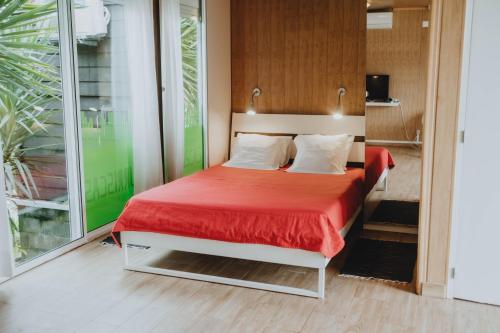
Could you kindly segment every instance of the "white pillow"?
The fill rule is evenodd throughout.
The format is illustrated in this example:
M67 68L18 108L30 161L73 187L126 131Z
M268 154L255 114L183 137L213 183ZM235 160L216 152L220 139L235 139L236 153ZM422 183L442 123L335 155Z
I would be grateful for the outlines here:
M348 159L352 149L355 137L354 135L347 135L346 140L344 143L344 148L343 150L342 163L345 171L348 161Z
M287 170L288 172L307 173L332 174L344 174L348 158L354 138L352 135L342 134L340 135L327 136L325 135L300 135L295 138L295 144L297 148L297 154L291 167Z
M272 136L257 134L252 134L238 133L238 138L256 138L269 137L276 138L280 143L280 155L281 153L280 162L280 167L287 165L291 157L293 150L294 145L292 136Z
M274 170L279 169L282 156L282 142L275 137L265 136L249 136L247 137L235 137L231 152L231 157L229 161L223 164L223 166L231 167L266 170Z

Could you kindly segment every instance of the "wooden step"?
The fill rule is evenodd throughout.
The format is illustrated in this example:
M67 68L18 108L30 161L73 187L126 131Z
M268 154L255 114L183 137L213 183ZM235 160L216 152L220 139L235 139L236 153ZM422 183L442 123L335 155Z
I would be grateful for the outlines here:
M403 225L391 223L387 223L375 222L370 221L366 223L365 222L363 229L368 230L390 232L409 234L418 234L418 226L407 225Z

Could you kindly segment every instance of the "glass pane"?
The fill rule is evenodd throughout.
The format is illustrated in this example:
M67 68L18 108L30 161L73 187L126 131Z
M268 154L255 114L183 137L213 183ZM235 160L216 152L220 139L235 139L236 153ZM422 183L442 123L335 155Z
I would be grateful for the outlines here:
M196 17L182 17L181 22L182 46L183 67L185 102L185 134L184 153L185 157L184 168L184 175L188 175L203 169L204 163L203 134L203 127L200 92L200 36L199 23Z
M20 264L66 244L81 236L81 229L78 221L71 222L69 211L64 129L64 123L62 100L62 85L60 72L59 35L56 3L51 1L21 1L7 0L2 3L2 7L11 9L0 11L1 28L0 51L0 136L3 146L3 158L6 180L7 203L10 223L14 241L15 263Z
M69 212L65 210L60 210L41 208L35 208L28 206L17 205L17 210L19 227L19 231L16 235L15 242L20 245L22 255L16 259L17 263L21 263L60 247L71 242L72 240L71 228L68 222L70 218Z
M134 191L130 120L129 122L129 94L127 58L127 51L123 5L122 1L76 1L75 19L77 38L77 52L79 69L80 100L82 127L87 230L91 231L115 220Z

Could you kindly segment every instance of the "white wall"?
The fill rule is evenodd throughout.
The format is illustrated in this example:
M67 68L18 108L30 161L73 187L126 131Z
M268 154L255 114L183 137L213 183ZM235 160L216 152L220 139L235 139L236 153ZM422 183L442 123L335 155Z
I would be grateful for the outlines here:
M230 13L230 0L206 0L206 16L207 88L208 147L208 165L211 166L218 164L226 160L228 153L231 109L231 36Z

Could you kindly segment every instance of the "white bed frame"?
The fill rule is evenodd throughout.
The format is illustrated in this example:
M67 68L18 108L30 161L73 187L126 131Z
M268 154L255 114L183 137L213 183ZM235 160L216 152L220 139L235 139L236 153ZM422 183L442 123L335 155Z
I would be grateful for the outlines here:
M369 219L373 213L381 199L374 199L374 193L378 191L384 191L384 192L388 190L388 184L389 168L385 168L379 178L376 184L370 192L365 199L364 211L363 226L363 230L389 232L396 233L411 234L418 235L418 228L416 227L378 224L370 223Z
M325 298L325 269L331 259L317 252L266 245L254 244L245 244L145 232L121 232L121 238L125 260L125 269L136 271L231 285L312 297ZM295 266L313 268L318 270L318 290L303 289L280 285L180 271L130 263L128 245L139 245L161 250L173 250L242 259ZM353 144L353 148L349 157L349 162L364 163L364 150L365 116L345 116L341 119L335 119L331 116L321 115L306 115L260 114L251 116L245 114L233 113L231 134L232 138L238 133L287 134L320 134L331 135L345 133L351 134L363 139ZM362 209L361 205L345 226L340 233L344 237L352 226Z
M389 168L385 168L379 178L377 182L374 186L373 188L368 195L368 197L373 193L377 191L387 191L388 187L388 182Z
M385 168L379 177L376 183L370 191L365 198L363 222L363 230L380 230L385 231L384 227L376 226L378 227L373 227L367 223L370 218L376 207L375 201L381 201L374 199L374 194L377 192L382 191L386 192L388 189L388 184L389 168Z

